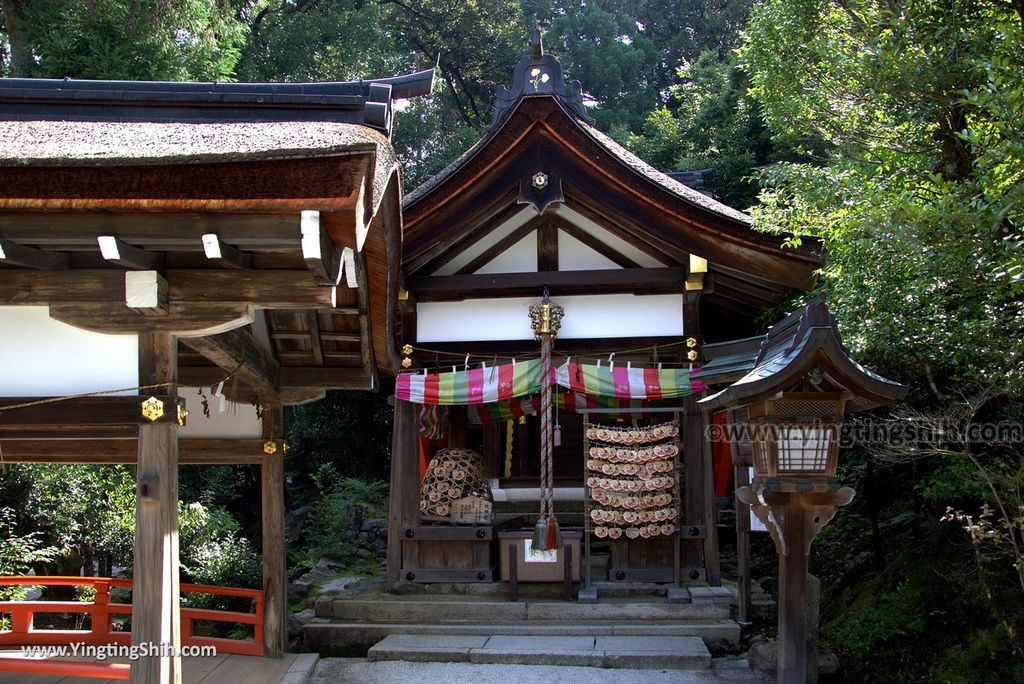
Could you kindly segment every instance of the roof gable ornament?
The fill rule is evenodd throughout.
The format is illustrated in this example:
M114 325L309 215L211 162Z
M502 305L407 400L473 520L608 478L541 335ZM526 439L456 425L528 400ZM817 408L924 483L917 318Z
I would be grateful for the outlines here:
M540 29L536 26L531 33L531 54L523 56L515 66L511 89L499 84L496 92L493 117L490 127L495 128L518 101L525 97L546 95L555 98L569 111L586 123L593 125L594 121L587 112L583 100L582 84L576 80L566 83L564 79L561 64L551 54L544 54Z

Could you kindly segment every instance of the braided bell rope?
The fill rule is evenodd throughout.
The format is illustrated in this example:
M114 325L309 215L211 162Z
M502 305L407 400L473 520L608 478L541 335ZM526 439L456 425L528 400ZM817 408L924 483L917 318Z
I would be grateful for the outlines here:
M542 492L540 513L542 518L549 519L553 513L553 466L552 462L553 448L553 434L551 421L552 409L551 366L552 344L551 335L542 335L541 346L542 379L541 400L541 482Z

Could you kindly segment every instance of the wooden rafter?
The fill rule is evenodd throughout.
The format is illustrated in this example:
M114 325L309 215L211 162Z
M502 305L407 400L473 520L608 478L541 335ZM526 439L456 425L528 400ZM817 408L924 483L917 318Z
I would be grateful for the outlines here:
M0 238L0 263L39 270L61 270L67 268L69 259L67 253L46 251L24 246L4 238Z
M112 235L100 235L97 240L102 257L109 262L129 269L144 270L152 270L160 267L163 261L163 254L151 252L135 247Z
M225 333L204 337L182 338L181 342L200 353L226 373L236 373L247 381L261 397L269 398L277 395L280 388L280 369L278 363L269 352L264 349L249 331L237 329Z
M252 256L221 240L215 232L202 235L202 244L205 255L212 262L229 269L246 270L252 268Z
M321 218L320 211L305 210L301 212L300 224L302 237L301 242L303 257L310 272L318 284L336 286L341 275L342 251L343 247L335 244Z

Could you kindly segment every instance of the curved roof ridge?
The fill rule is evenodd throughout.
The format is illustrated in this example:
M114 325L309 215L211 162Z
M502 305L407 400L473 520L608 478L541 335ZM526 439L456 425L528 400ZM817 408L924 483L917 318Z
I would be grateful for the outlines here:
M657 169L621 145L612 138L594 127L577 121L581 128L622 162L664 189L683 200L720 215L750 226L753 221L749 215L719 201L672 178L668 174Z

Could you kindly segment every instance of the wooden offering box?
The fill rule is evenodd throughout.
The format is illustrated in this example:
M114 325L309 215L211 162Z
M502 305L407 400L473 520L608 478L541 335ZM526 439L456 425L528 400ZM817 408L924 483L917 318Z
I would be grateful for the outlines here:
M578 530L563 530L561 532L563 547L553 553L527 554L527 548L533 535L533 530L506 530L499 533L501 572L502 581L510 581L510 546L516 546L515 556L517 575L517 580L523 582L563 582L565 577L565 560L570 559L572 582L580 582L581 534ZM554 560L549 560L550 556L554 556Z

